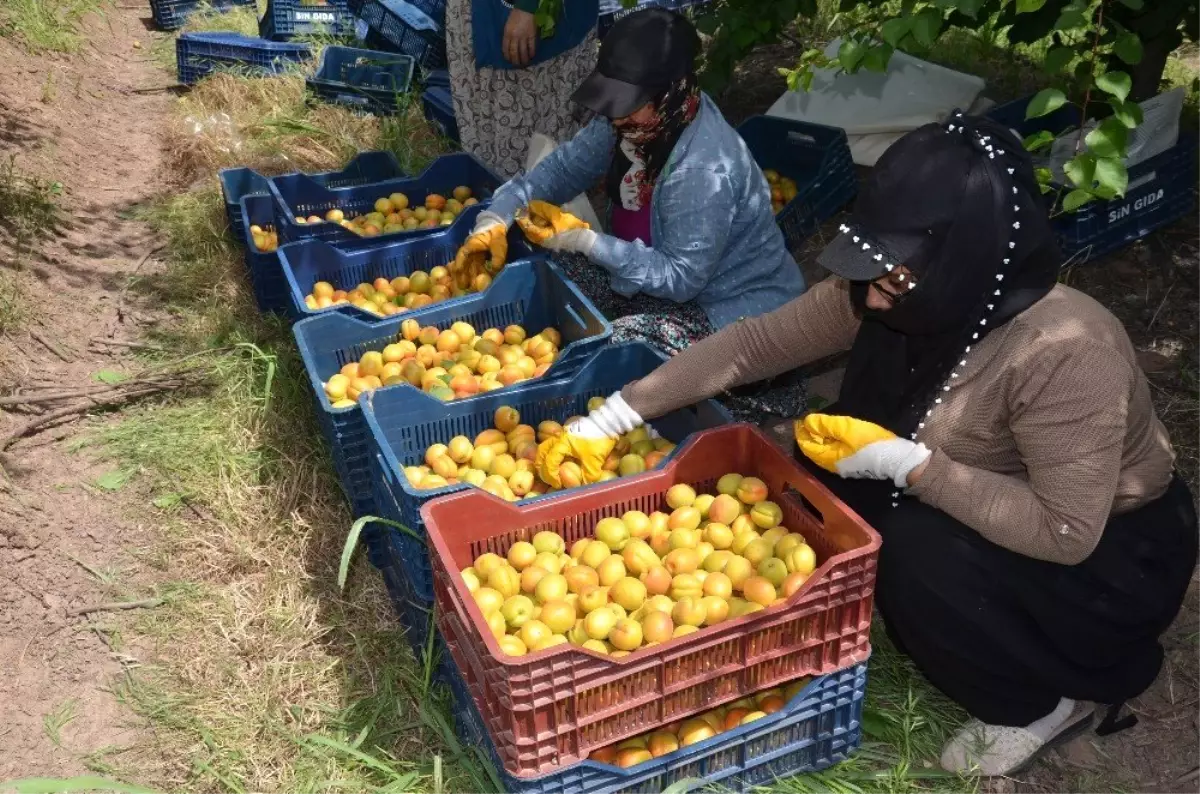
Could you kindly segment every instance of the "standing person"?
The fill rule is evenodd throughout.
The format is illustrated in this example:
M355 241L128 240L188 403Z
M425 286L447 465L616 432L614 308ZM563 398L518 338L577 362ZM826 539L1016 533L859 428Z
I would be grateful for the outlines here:
M458 258L487 249L493 239L501 239L517 214L533 202L561 203L602 183L611 202L610 235L583 228L562 231L541 242L604 315L613 320L614 341L643 340L672 355L736 320L772 311L805 291L804 279L775 221L768 184L743 139L697 85L695 63L700 51L700 38L686 17L655 7L622 17L605 36L595 72L579 83L571 99L597 114L590 124L530 170L499 188ZM804 379L790 374L764 387L721 398L739 417L791 416L804 409Z
M445 17L447 53L455 113L462 149L473 154L506 178L518 173L525 162L532 134L541 133L556 141L568 140L578 131L584 119L568 101L574 86L590 72L596 61L596 26L599 0L563 0L553 36L541 39L535 17L539 0L448 0Z
M882 536L876 596L889 635L928 679L975 717L943 749L941 763L949 771L1005 776L1020 770L1045 750L1093 727L1094 703L1110 707L1095 729L1102 735L1128 726L1119 708L1154 682L1165 656L1159 638L1178 612L1197 561L1197 517L1190 489L1173 470L1174 454L1129 337L1118 319L1089 297L1056 282L1060 260L1029 157L1015 135L988 120L959 116L909 132L884 154L859 198L851 221L818 260L836 275L774 313L731 325L630 385L538 450L538 471L552 485L563 456L577 457L585 471L598 471L617 434L746 380L754 380L838 351L851 351L836 415L810 415L796 429L805 464Z

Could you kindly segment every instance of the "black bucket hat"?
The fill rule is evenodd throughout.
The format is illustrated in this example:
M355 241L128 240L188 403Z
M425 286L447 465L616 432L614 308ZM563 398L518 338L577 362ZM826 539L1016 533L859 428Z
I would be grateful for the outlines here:
M601 44L596 68L574 93L571 100L600 115L612 119L624 118L666 90L671 84L692 72L700 49L699 37L693 25L683 16L661 8L648 8L631 14L617 21L604 38Z

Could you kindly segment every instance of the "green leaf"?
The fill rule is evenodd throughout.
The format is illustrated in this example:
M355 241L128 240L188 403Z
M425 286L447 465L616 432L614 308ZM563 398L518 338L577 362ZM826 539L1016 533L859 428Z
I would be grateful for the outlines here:
M976 19L985 4L985 0L959 0L956 4L958 11L971 19Z
M1113 100L1109 103L1114 111L1114 117L1120 121L1129 129L1133 129L1140 125L1143 121L1143 112L1141 106L1134 102L1124 102Z
M126 484L132 475L132 470L121 470L117 469L103 474L95 480L95 484L99 487L107 491L117 491Z
M913 19L912 32L915 39L922 45L931 48L934 44L943 24L943 17L941 13L933 9L926 8Z
M1117 0L1123 5L1132 10L1137 11L1142 9L1144 4L1143 0Z
M1039 185L1043 186L1043 192L1046 192L1045 187L1053 183L1053 173L1050 168L1042 167L1038 167L1034 169L1035 177Z
M895 48L887 43L869 48L862 62L862 66L868 70L880 73L886 72L890 59L894 52Z
M1114 157L1120 157L1124 155L1128 139L1128 130L1122 122L1114 118L1108 118L1085 136L1085 142L1089 150L1099 158Z
M1113 44L1113 52L1124 62L1131 65L1137 65L1143 58L1143 45L1137 34L1129 31L1124 31L1118 35Z
M1091 201L1093 197L1091 193L1085 190L1077 189L1067 194L1063 202L1063 207L1066 212L1074 212L1084 205Z
M895 18L886 20L881 27L880 36L888 44L894 47L899 47L902 40L911 32L912 20L908 18Z
M1085 152L1064 163L1064 171L1073 185L1079 188L1090 189L1094 182L1094 174L1096 163L1096 159L1094 155Z
M67 779L35 778L7 781L0 781L0 790L11 790L21 794L72 794L76 792L119 792L123 794L151 794L154 790L113 780L92 776L81 776Z
M1063 70L1075 56L1074 50L1069 47L1056 47L1051 49L1047 52L1043 62L1043 66L1045 71L1050 74L1055 74Z
M1047 0L1016 0L1016 11L1018 14L1023 13L1031 13L1040 10L1045 4Z
M1060 32L1079 30L1079 29L1088 27L1088 19L1082 11L1074 8L1068 8L1061 13L1054 25L1054 29Z
M885 740L888 734L888 722L873 710L869 711L864 709L861 720L861 724L863 733L872 738L878 740Z
M161 510L166 510L174 508L183 502L183 496L178 493L171 492L160 495L152 500L153 506Z
M348 574L348 570L361 533L366 524L374 522L393 527L409 535L421 543L426 543L424 538L406 526L394 521L374 516L364 516L354 522L347 536L343 549L339 566L337 582L339 590L344 589Z
M1127 99L1132 86L1131 78L1127 73L1120 71L1110 71L1096 77L1095 83L1097 88L1123 101Z
M1124 196L1129 182L1128 171L1122 159L1118 157L1102 157L1097 159L1094 175L1096 185L1095 192L1104 198L1110 199L1120 196Z
M846 72L854 72L866 54L866 48L862 43L852 39L843 40L843 42L839 48L837 58L840 65Z
M114 385L122 382L126 380L126 375L112 370L101 370L93 375L94 379L105 384Z
M1067 99L1062 90L1055 88L1049 88L1041 91L1032 98L1026 109L1026 119L1038 118L1049 114L1059 109L1067 103Z
M692 778L687 778L679 780L662 790L661 794L683 794L706 782L704 779Z
M1046 130L1042 130L1023 139L1023 146L1027 151L1034 152L1051 144L1054 140L1054 135Z

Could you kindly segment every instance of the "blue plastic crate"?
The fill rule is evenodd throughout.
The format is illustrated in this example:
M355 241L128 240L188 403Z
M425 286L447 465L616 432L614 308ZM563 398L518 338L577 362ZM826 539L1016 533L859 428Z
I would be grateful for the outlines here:
M358 154L342 170L308 175L312 181L331 189L373 183L407 176L392 153L383 151L372 151ZM261 175L249 168L240 167L223 169L218 173L229 223L236 239L244 239L240 201L243 196L255 194L270 194L269 178Z
M615 794L619 792L660 792L680 781L693 778L695 787L714 786L719 790L739 792L774 783L777 779L825 769L847 759L861 746L863 709L867 680L866 662L812 680L779 712L627 769L610 764L585 759L562 770L534 777L518 777L504 770L466 680L448 653L438 669L438 678L450 689L456 734L465 745L483 747L501 781L501 789L509 794Z
M397 96L405 94L411 86L416 61L408 55L338 46L329 46L324 49L319 67L315 74L305 81L309 90L324 101L382 114L395 113L397 106Z
M268 0L267 9L259 24L259 32L262 37L277 40L286 40L295 36L312 35L350 35L353 31L354 19L348 8L347 0Z
M361 283L370 283L380 276L389 280L421 270L426 271L452 262L459 248L470 234L483 207L476 205L465 209L452 225L427 236L380 244L358 251L344 251L320 240L305 240L285 245L279 252L280 265L288 286L290 312L293 321L331 312L340 312L371 323L386 319L348 304L313 310L306 306L305 299L316 282L323 281L332 284L335 289L349 290ZM508 264L543 255L534 250L514 223L508 234ZM443 307L449 307L470 298L466 296L439 303Z
M366 0L359 4L357 12L360 20L359 33L365 33L364 40L370 46L412 56L423 70L439 70L447 68L447 62L444 23L445 0L416 0L409 2L402 0Z
M437 69L426 72L423 77L423 83L426 88L435 87L450 88L450 79L448 70L444 69Z
M1057 192L1048 195L1047 208L1053 215L1052 224L1065 259L1079 264L1115 251L1167 224L1193 213L1196 201L1196 170L1197 140L1195 135L1181 133L1175 146L1128 169L1129 182L1125 196L1108 201L1094 200L1073 213L1067 213L1054 203ZM1047 116L1026 121L1025 114L1030 97L999 106L988 113L989 117L1015 130L1024 138L1044 130L1056 135L1080 126L1079 108L1068 105ZM1065 187L1061 196L1070 190Z
M414 595L411 584L405 575L401 562L400 551L395 545L393 536L383 524L372 523L363 528L362 540L367 549L368 558L381 573L393 608L402 626L415 658L422 661L425 657L427 646L433 627L431 606L423 604ZM435 659L446 657L443 648L434 647ZM441 645L441 636L434 631L437 645Z
M827 219L853 200L857 193L857 177L846 134L842 129L769 116L753 116L737 128L761 169L772 169L797 182L797 196L785 205L775 217L789 249L793 251Z
M635 342L604 347L568 378L544 378L449 403L438 403L412 388L380 390L360 402L371 439L372 482L376 483L375 506L380 516L399 522L424 538L426 530L419 511L426 502L472 486L457 483L440 489L420 490L413 488L402 473L405 465L419 465L427 448L436 443L446 443L457 434L473 438L493 426L495 409L505 405L518 409L523 423L535 426L544 420L562 421L573 415L587 415L586 401L596 396L607 397L631 381L646 376L668 359L665 355L644 343ZM709 400L653 420L652 427L664 437L678 443L695 431L732 423L731 415L716 402ZM421 604L433 603L433 578L427 551L422 541L392 529L406 573ZM555 498L553 493L537 499Z
M619 0L600 0L599 7L598 30L598 36L602 38L611 28L615 22L637 11L652 7L659 7L677 11L683 11L688 8L706 4L710 0L641 0L633 8L624 8Z
M176 39L177 70L179 82L185 85L192 85L214 71L225 69L258 74L277 74L312 57L308 45L274 42L260 38L244 36L236 33L219 33L184 33Z
M448 197L456 186L466 186L472 190L472 197L484 204L504 180L470 153L455 153L440 157L419 176L345 188L327 188L306 175L294 174L272 178L268 188L277 201L277 224L282 230L281 237L289 242L310 238L322 239L332 243L363 239L355 233L335 223L297 224L294 217L315 215L323 217L329 209L341 209L349 216L372 211L376 200L397 192L404 193L413 206L423 204L427 195L435 192ZM421 229L378 236L370 239L381 242L404 238L409 239L438 231Z
M452 96L448 87L433 86L426 89L422 95L422 100L424 115L431 125L440 135L457 143L461 141L455 114Z
M312 386L318 418L334 459L334 463L356 515L371 514L376 507L370 476L370 438L360 405L333 410L321 384L345 364L357 360L368 350L381 350L396 339L401 323L408 318L443 330L461 319L481 330L517 323L537 331L551 325L560 331L564 344L559 358L542 378L558 379L572 376L596 350L607 344L612 332L611 326L570 280L547 259L533 259L509 265L486 292L461 299L450 305L436 304L371 323L340 313L324 314L297 322L292 329ZM392 391L405 390L417 401L446 410L450 406L404 383L373 391L373 399ZM522 386L518 384L489 394L512 394Z
M182 27L190 14L202 8L221 11L241 6L256 6L256 0L149 0L154 23L160 30L173 30Z
M262 252L257 250L251 236L250 227L256 225L268 230L274 223L274 203L271 197L265 194L251 194L242 197L239 203L241 219L241 241L244 247L244 258L256 303L261 312L286 315L289 303L286 280L280 267L278 251Z

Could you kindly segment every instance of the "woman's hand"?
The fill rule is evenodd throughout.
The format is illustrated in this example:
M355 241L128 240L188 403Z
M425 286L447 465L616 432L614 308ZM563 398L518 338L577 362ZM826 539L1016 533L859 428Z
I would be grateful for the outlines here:
M533 14L513 8L509 15L504 29L502 43L502 51L505 58L512 64L522 67L527 66L533 58L536 52L537 28Z
M539 478L556 488L562 487L558 469L569 457L578 460L584 483L594 483L600 478L605 460L611 453L618 438L643 424L643 420L624 400L618 392L610 396L603 405L590 412L588 416L569 424L561 435L546 440L539 446L535 465Z
M795 436L801 451L818 465L845 478L862 478L892 480L896 487L907 487L915 483L923 471L931 453L923 444L896 437L891 431L873 423L844 416L834 416L823 414L811 414L795 424Z

